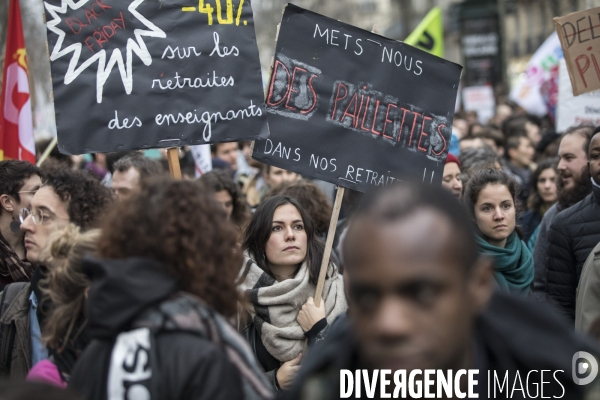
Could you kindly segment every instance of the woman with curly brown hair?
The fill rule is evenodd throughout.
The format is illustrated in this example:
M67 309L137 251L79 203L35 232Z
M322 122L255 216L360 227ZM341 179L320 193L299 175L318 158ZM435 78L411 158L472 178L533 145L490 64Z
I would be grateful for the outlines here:
M341 278L334 263L329 263L323 291L323 300L318 308L313 300L325 246L318 236L313 220L296 199L288 196L274 196L263 202L253 215L246 229L242 246L246 253L246 259L239 278L239 292L244 296L243 311L240 316L240 326L275 390L288 389L298 370L306 338L309 347L315 342L324 338L329 323L348 309Z
M198 180L214 192L213 193L215 200L222 205L228 220L231 220L241 231L244 227L249 217L249 212L243 195L241 190L231 177L227 171L220 169L216 169L205 174Z
M168 178L157 178L144 183L141 190L117 205L104 221L103 232L98 245L100 260L85 260L84 269L91 279L87 310L89 331L92 341L78 363L71 377L70 386L78 390L89 400L112 398L177 399L262 399L271 397L271 391L248 345L226 319L236 312L237 297L234 281L242 258L236 242L236 229L225 218L212 196L198 182L174 181Z

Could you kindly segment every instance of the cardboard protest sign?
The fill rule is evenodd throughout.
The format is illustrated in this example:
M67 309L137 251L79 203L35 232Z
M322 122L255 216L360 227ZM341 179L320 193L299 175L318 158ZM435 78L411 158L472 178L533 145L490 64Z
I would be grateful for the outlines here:
M557 113L556 128L557 132L564 132L569 128L576 125L587 124L600 125L600 90L582 94L576 97L573 96L571 83L565 60L560 60L559 87L559 91Z
M461 67L415 48L288 4L285 10L279 33L272 74L266 100L270 133L269 137L255 142L253 157L259 161L360 191L412 177L431 183L440 183L450 138Z
M600 89L600 7L570 14L562 17L554 18L556 29L560 39L572 84L574 96L595 90Z
M263 89L250 0L216 0L211 4L190 0L46 0L45 7L56 119L60 152L72 154L180 146L257 138L260 133L267 134Z

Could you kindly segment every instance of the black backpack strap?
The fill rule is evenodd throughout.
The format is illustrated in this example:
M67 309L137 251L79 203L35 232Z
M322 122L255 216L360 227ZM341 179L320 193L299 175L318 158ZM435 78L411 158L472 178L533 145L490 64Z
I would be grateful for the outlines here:
M16 332L16 327L14 321L10 321L7 323L0 323L0 376L9 376L12 358L12 354ZM18 295L29 283L25 282L11 283L5 287L0 300L0 317L4 316L5 313Z

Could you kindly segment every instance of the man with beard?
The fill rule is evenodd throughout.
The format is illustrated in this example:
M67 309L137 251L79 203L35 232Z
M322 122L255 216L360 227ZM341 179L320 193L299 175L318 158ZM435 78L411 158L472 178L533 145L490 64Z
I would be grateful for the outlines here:
M544 215L539 227L539 231L533 254L535 273L532 291L535 298L542 301L546 299L546 283L548 236L551 224L558 213L570 207L581 200L591 192L591 183L587 166L588 158L587 152L594 128L590 126L577 126L569 129L563 136L561 140L558 153L560 160L558 167L558 179L557 183L558 193L558 201Z
M402 183L398 186L381 188L374 194L367 194L364 202L352 217L343 246L345 265L344 277L349 300L349 313L332 324L328 336L308 352L291 390L281 394L287 400L319 400L345 398L383 398L398 397L397 389L403 389L402 398L463 398L498 399L519 399L540 397L547 398L582 399L587 387L575 384L572 378L574 369L573 354L581 350L596 355L597 350L565 325L547 306L495 290L491 260L478 255L474 231L467 210L445 189L428 185ZM448 391L438 379L441 375L455 377ZM476 383L466 381L465 370L474 371Z
M559 308L561 312L573 323L575 316L576 292L583 266L589 254L600 240L600 185L600 134L600 128L596 128L588 148L588 163L592 192L583 199L569 208L558 213L552 222L548 236L549 247L547 252L548 258L546 291L547 295Z

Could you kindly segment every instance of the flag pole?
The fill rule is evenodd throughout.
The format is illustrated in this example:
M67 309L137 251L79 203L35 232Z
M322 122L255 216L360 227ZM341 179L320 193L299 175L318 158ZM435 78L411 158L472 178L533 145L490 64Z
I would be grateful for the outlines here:
M45 150L37 162L36 166L40 167L45 161L49 156L52 151L53 151L57 144L57 136L55 136L46 148Z

